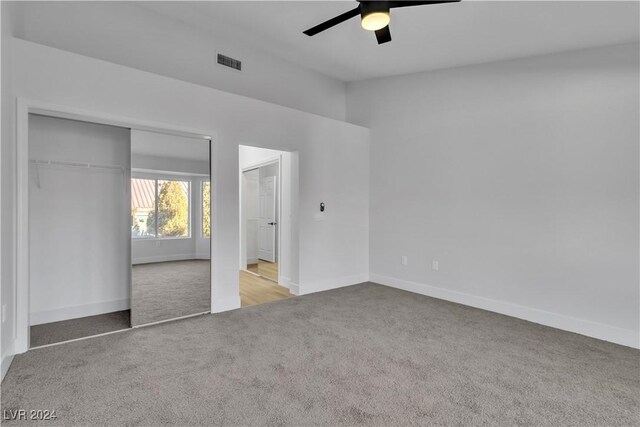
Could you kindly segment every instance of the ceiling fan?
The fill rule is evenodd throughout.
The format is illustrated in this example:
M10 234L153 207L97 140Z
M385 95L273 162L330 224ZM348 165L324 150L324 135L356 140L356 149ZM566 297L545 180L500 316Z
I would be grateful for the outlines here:
M390 21L390 9L395 8L424 5L459 2L460 0L411 1L364 1L358 0L360 4L355 8L302 32L310 37L317 34L358 15L361 15L361 25L365 30L374 31L379 44L388 43L391 39L390 30L388 25Z

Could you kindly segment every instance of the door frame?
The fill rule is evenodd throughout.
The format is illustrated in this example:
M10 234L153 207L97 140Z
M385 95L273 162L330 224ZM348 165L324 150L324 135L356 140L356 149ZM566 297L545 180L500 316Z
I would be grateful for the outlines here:
M276 230L277 236L276 238L278 243L276 249L278 264L278 284L287 288L287 280L284 280L281 267L282 257L282 226L283 216L281 215L282 209L282 154L278 155L242 168L240 170L240 177L246 172L274 164L278 163L278 175L276 176L277 194L276 221L278 226ZM240 238L240 247L242 252L240 258L240 269L246 271L247 266L246 259L246 226L241 219L245 216L244 207L244 193L242 190L242 182L240 182ZM289 262L286 259L285 263Z
M210 141L210 157L211 201L212 205L211 220L212 231L217 229L218 192L216 174L217 168L213 167L217 146L217 136L216 132L132 118L113 115L108 113L61 105L38 100L16 97L16 162L17 190L15 207L16 217L16 239L14 251L16 255L16 273L14 289L16 304L14 337L15 341L14 354L23 353L29 350L30 330L29 233L29 114L36 114L45 116L155 132L206 140ZM212 234L210 240L211 261L215 260L216 236ZM213 307L214 284L213 275L211 275L211 298L210 307Z

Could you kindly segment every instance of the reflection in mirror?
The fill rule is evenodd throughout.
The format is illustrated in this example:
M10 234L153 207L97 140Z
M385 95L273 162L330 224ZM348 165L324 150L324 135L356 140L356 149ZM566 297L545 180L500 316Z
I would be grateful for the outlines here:
M210 265L210 169L208 140L186 138L143 131L131 130L131 228L132 250L132 287L131 320L133 326L161 321L210 311L211 270Z
M278 163L274 162L260 167L243 172L243 201L246 213L246 247L247 271L254 273L277 283L278 279L278 235L277 231L278 221L278 202L277 198L278 192Z

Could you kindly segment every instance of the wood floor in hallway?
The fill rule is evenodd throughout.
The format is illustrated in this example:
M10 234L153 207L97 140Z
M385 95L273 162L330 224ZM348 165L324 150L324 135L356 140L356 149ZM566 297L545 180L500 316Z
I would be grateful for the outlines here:
M258 260L258 262L254 264L248 264L246 270L257 274L273 281L278 282L278 262L270 262L262 260Z
M241 307L245 307L270 302L276 301L292 297L287 288L283 287L272 281L245 271L239 271L239 276L241 303Z

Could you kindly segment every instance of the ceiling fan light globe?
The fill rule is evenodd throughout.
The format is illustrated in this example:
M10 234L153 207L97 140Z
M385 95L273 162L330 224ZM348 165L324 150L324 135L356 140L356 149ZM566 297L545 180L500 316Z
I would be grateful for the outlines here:
M362 16L361 23L362 27L366 30L371 31L376 31L381 29L385 27L389 24L390 20L390 14L387 12L372 12Z

